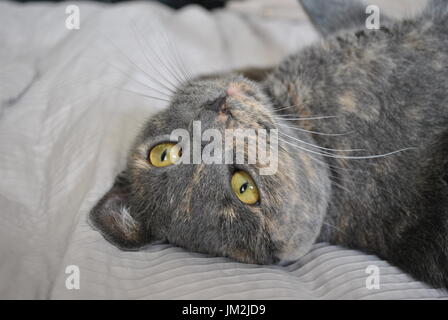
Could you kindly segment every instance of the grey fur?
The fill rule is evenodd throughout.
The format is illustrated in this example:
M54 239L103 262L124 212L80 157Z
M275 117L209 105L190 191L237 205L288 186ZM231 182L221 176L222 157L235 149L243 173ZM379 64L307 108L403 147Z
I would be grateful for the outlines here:
M272 115L272 107L269 100L256 84L240 76L231 75L215 79L197 80L184 86L173 99L171 106L151 119L137 139L130 155L126 172L118 178L126 177L128 191L124 192L122 183L117 183L98 206L93 209L91 215L93 223L115 244L124 249L137 249L152 240L165 240L191 250L232 257L240 261L256 263L269 263L295 259L306 253L318 235L329 197L329 182L326 168L309 161L288 145L283 145L280 152L282 158L277 174L270 176L256 176L257 165L237 166L252 174L262 194L262 200L259 205L248 206L239 201L230 189L230 177L236 166L221 164L212 165L196 164L186 164L161 168L152 167L147 160L149 150L155 145L168 140L170 132L181 127L192 133L191 121L198 120L202 121L202 129L215 128L222 130L228 127L217 122L217 112L209 110L209 106L224 93L230 83L251 87L253 100L263 108L257 111L235 99L228 100L227 104L235 113L231 125L235 128L247 128L262 127L267 129L276 127L276 122ZM109 220L100 217L108 217L119 210L122 206L128 207L133 217L141 226L134 234L118 233L114 231L123 228L116 224L117 219ZM300 196L286 201L279 201L289 194L295 193L300 190ZM117 199L116 194L126 195L119 201L108 199ZM303 168L309 168L308 172L303 173ZM301 165L302 161L307 161L308 165ZM310 179L312 175L317 179Z
M201 79L187 83L178 91L169 108L150 119L132 148L126 169L112 188L90 213L91 221L112 243L124 249L137 249L154 240L166 240L190 250L231 257L239 261L264 264L296 259L306 253L313 241L325 241L363 250L388 260L416 277L438 287L448 287L448 36L448 10L447 1L435 1L417 18L400 22L384 22L380 30L370 31L350 25L348 31L345 21L359 21L356 17L345 16L345 20L314 19L335 33L324 41L287 58L260 85L235 74ZM256 165L246 165L242 168L251 174L261 192L260 205L244 205L231 192L229 184L231 174L236 167L225 165L184 165L154 168L147 161L148 153L152 146L165 141L172 130L182 128L190 131L193 120L201 120L204 128L223 129L230 124L237 128L278 128L281 132L279 170L274 176L257 176ZM216 120L217 114L208 107L224 94L231 83L239 85L248 99L227 99L228 108L236 112L234 119L224 125ZM317 115L335 116L335 118L303 121L281 120L282 116L307 118ZM403 152L372 159L354 159L349 156L366 157L412 147ZM130 215L121 220L115 217L123 207L129 208ZM314 154L295 147L317 145ZM302 129L314 132L348 134L335 136L308 133ZM324 10L328 1L317 1L319 10ZM328 151L364 148L363 152ZM360 11L356 8L345 10L349 15ZM313 15L309 1L302 1L308 4L308 12Z

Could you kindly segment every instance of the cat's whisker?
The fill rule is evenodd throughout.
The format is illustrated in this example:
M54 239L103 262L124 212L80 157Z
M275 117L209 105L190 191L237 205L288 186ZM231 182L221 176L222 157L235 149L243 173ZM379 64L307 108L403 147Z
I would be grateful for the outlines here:
M291 105L291 106L282 107L280 108L274 107L273 109L276 111L280 111L289 109L297 107L295 105Z
M352 131L344 133L326 133L309 130L304 129L296 126L289 126L282 124L280 124L280 126L294 130L300 131L312 134L320 135L325 136L341 136L350 134L354 132L355 131ZM286 119L282 119L280 120L284 120Z
M300 150L314 154L322 156L335 156L329 153L323 152L319 152L312 150L310 150L306 148L295 144L287 141L279 137L278 140L294 147Z
M156 43L159 44L159 52L157 53L153 52L160 57L160 51L163 51L161 47L161 42L163 42L159 39L162 38L165 43L165 53L164 57L166 57L164 65L167 70L174 79L179 83L183 83L187 81L183 74L182 73L179 66L176 66L174 62L173 61L173 52L168 48L167 43L164 37L162 36L161 35L163 31L164 30L160 29L157 34L153 35L158 37L157 38Z
M368 173L368 172L364 170L354 169L345 168L333 165L328 163L329 162L323 161L321 160L308 154L307 156L319 164L323 166L331 169L334 171L342 170L346 172L353 172L364 173Z
M353 175L347 176L346 173L343 173L339 176L329 173L328 172L328 176L332 184L342 190L347 192L349 195L353 194L353 190L351 190L336 181L343 181L347 184L366 185L365 180L354 179ZM361 174L369 174L369 172L364 170L360 170L344 168L332 165L326 162L316 158L308 154L306 155L319 164L332 169L332 171L341 170L348 172L356 173ZM398 203L400 200L396 195L389 190L377 185L374 187L388 194L390 198L394 200ZM342 178L344 177L349 177L348 180Z
M330 227L344 234L345 235L347 235L347 233L343 231L343 230L339 228L324 221L322 221L322 224Z
M110 66L116 70L120 72L126 76L131 80L136 82L146 87L151 90L155 91L163 95L168 98L169 98L175 93L171 91L169 92L171 93L167 93L151 86L150 85L139 80L134 78L134 77L120 68L108 61L102 60L96 57L88 56L84 56L84 57L97 60L101 63L104 63Z
M88 81L98 80L101 78L99 77L92 78L91 76L86 76L82 75L82 76L71 77L67 79L63 79L63 80L58 82L50 88L53 90L56 90L64 88L66 86L73 86L77 85L84 84ZM45 89L42 93L47 94L48 94L48 92L46 88Z
M99 84L95 84L103 87L107 87L113 89L124 91L138 95L142 96L142 97L154 99L167 102L171 102L171 100L162 98L160 97L149 95L145 93L128 89L126 88L118 87L109 85Z
M405 151L410 150L416 148L406 148L398 150L383 154L367 156L349 156L337 155L324 152L319 152L305 148L289 142L280 138L279 139L279 140L300 150L310 153L326 157L339 159L358 160L363 160L381 158L385 157Z
M187 67L187 66L184 62L179 54L178 48L174 42L170 40L169 36L164 32L162 31L161 33L165 40L165 43L172 49L173 55L174 60L178 67L176 68L180 73L183 77L185 82L190 82L193 78L190 71Z
M107 36L103 34L103 36L118 52L120 54L134 67L150 80L153 81L157 83L169 91L173 93L177 90L177 87L173 85L171 87L165 83L163 83L160 81L155 77L145 70L139 65L132 60L114 41Z
M285 115L275 116L274 118L281 120L290 121L296 121L315 120L320 120L327 119L336 118L336 116L319 116L301 117L295 117L297 116L292 114L289 114Z
M292 121L296 121L315 120L320 120L325 119L338 118L338 116L318 116L304 117L298 118L296 117L292 118L288 116L297 116L292 114L291 115L287 115L275 116L274 118L279 120Z
M365 151L365 149L335 149L322 147L311 143L306 142L302 140L279 131L279 135L280 134L287 137L291 139L299 142L312 147L323 150L337 152L348 152Z
M147 52L145 49L149 48L153 53L159 62L161 66L162 66L169 71L165 64L162 60L154 51L151 46L148 46L146 42L142 42L142 37L137 28L134 22L131 22L131 27L138 44L140 48L147 63L152 69L154 71L167 83L163 84L166 86L170 86L174 92L178 90L178 86L174 83L152 63L147 54Z

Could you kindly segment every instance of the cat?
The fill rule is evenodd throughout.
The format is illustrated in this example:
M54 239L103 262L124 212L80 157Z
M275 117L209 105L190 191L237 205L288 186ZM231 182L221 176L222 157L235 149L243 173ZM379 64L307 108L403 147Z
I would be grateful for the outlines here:
M433 286L448 289L448 1L432 0L421 14L413 18L395 21L382 15L379 31L365 28L366 7L358 1L301 0L302 5L323 36L323 40L287 57L272 71L254 81L235 73L199 78L183 83L172 99L168 108L149 119L131 149L125 170L117 176L115 183L90 212L90 222L108 240L123 250L137 250L154 241L162 240L193 251L229 257L240 262L262 264L286 264L301 258L315 242L327 242L374 254ZM192 134L193 121L201 121L202 129L257 128L278 129L278 171L270 175L257 174L262 164L176 164L177 159L184 156L176 141L170 141L170 132L181 128Z

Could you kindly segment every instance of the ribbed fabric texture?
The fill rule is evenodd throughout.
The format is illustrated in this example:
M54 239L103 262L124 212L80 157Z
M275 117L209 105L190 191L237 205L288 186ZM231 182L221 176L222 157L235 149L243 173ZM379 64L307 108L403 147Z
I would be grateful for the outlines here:
M420 282L416 281L396 268L374 256L364 254L360 252L322 243L314 245L311 251L297 262L286 267L274 266L263 266L237 263L229 259L188 252L180 248L165 244L154 245L141 252L123 252L105 243L101 236L93 234L86 227L85 238L76 240L76 249L70 250L64 263L78 265L81 273L80 290L67 290L65 286L66 273L61 274L54 285L51 298L61 298L76 299L80 298L109 299L431 299L448 298L448 292L431 288ZM367 289L366 282L369 276L366 270L369 266L377 266L379 271L379 289Z

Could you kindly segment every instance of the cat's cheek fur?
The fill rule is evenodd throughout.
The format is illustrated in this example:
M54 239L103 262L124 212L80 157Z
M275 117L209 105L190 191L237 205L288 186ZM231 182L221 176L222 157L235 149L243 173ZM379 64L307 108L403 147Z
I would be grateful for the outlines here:
M311 247L315 242L321 230L322 224L326 214L331 193L331 183L329 178L328 169L317 162L310 161L308 157L303 157L294 150L290 150L289 154L298 165L294 173L290 170L282 170L294 176L293 183L289 188L282 191L283 195L293 195L295 196L285 198L282 207L276 209L282 213L276 215L275 227L271 231L270 236L274 243L281 243L275 257L278 264L283 265L289 264L296 261L303 256L308 253ZM287 181L287 177L282 177L281 181ZM270 202L275 203L274 197ZM285 160L287 156L281 157Z
M287 249L289 250L284 251L277 255L278 262L277 264L281 266L286 266L295 262L306 254L310 249L312 245L312 243L308 244L310 245L291 247Z
M315 243L321 228L323 219L325 214L324 210L315 212L312 219L306 218L299 210L296 214L300 214L301 218L297 219L295 223L291 222L284 225L279 229L278 233L282 233L282 241L283 245L280 251L276 253L276 260L278 265L287 265L296 261L308 253L314 243Z

